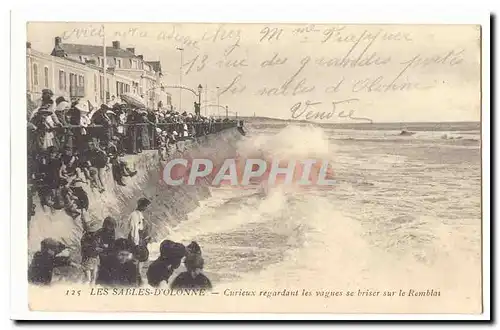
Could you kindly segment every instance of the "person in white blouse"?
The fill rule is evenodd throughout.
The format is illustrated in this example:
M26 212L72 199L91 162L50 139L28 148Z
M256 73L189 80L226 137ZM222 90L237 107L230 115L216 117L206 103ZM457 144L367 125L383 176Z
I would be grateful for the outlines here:
M150 199L144 198L140 198L137 203L137 208L130 215L128 219L129 226L130 230L128 237L129 241L134 248L135 259L137 259L137 265L139 273L141 268L140 265L140 261L144 261L148 259L149 253L147 250L147 245L149 241L149 236L145 235L145 230L144 217L143 213L151 203ZM145 255L144 256L144 251L147 251Z
M129 240L136 246L141 245L142 232L144 229L144 217L143 213L151 203L149 199L145 198L140 198L137 203L137 208L130 215L128 219L129 226L130 230L129 235Z

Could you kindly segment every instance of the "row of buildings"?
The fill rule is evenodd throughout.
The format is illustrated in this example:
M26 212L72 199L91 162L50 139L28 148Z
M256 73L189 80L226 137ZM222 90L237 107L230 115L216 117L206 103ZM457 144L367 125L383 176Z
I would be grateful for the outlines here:
M121 93L130 92L143 96L148 108L154 109L172 107L171 95L161 88L163 76L160 61L145 61L143 55L136 55L134 48L121 49L119 41L113 41L111 46L106 46L106 55L102 46L62 43L61 38L57 36L54 40L54 47L51 54L42 53L31 48L31 43L27 41L27 89L28 97L32 100L39 98L42 90L46 88L51 89L56 97L61 96L72 100L82 98L87 99L95 106L120 98ZM103 73L106 66L106 74Z

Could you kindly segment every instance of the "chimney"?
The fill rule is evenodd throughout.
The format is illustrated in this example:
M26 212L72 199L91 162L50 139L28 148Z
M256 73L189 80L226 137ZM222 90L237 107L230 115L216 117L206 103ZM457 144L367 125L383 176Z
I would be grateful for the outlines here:
M26 47L27 49L31 49L31 42L26 42Z
M61 43L61 37L55 37L55 43L54 41L55 46L59 46Z
M125 49L133 54L135 54L135 48L127 48Z
M118 41L113 41L112 44L114 49L120 49L120 42Z
M141 60L143 60L143 55L137 55L137 57Z

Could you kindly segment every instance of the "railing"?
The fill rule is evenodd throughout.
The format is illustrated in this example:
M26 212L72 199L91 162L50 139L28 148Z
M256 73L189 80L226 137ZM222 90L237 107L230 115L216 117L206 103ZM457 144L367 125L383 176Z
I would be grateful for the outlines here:
M127 140L120 143L127 142L131 150L137 150L137 145L140 133L145 134L137 128L145 126L148 130L147 134L150 142L150 150L157 149L157 133L156 128L159 128L171 135L175 130L178 134L176 141L180 141L205 136L219 132L223 130L236 127L239 125L238 121L230 120L231 121L220 122L162 123L133 123L102 125L92 125L86 126L68 124L60 127L56 127L52 130L58 138L64 138L63 145L68 145L69 140L73 145L73 137L77 135L81 135L81 129L84 128L87 132L87 136L99 139L106 135L108 139L116 135L118 127L123 127L124 131L120 135ZM187 124L188 132L188 136L184 138L184 125Z

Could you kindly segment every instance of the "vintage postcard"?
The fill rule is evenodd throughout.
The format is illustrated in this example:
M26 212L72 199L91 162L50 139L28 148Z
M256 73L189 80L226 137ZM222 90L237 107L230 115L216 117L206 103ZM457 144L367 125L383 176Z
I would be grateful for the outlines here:
M26 196L27 246L26 275L29 310L40 312L300 313L430 313L483 314L481 79L482 25L467 24L363 24L196 23L30 22L26 25L26 110L20 130L26 129Z

